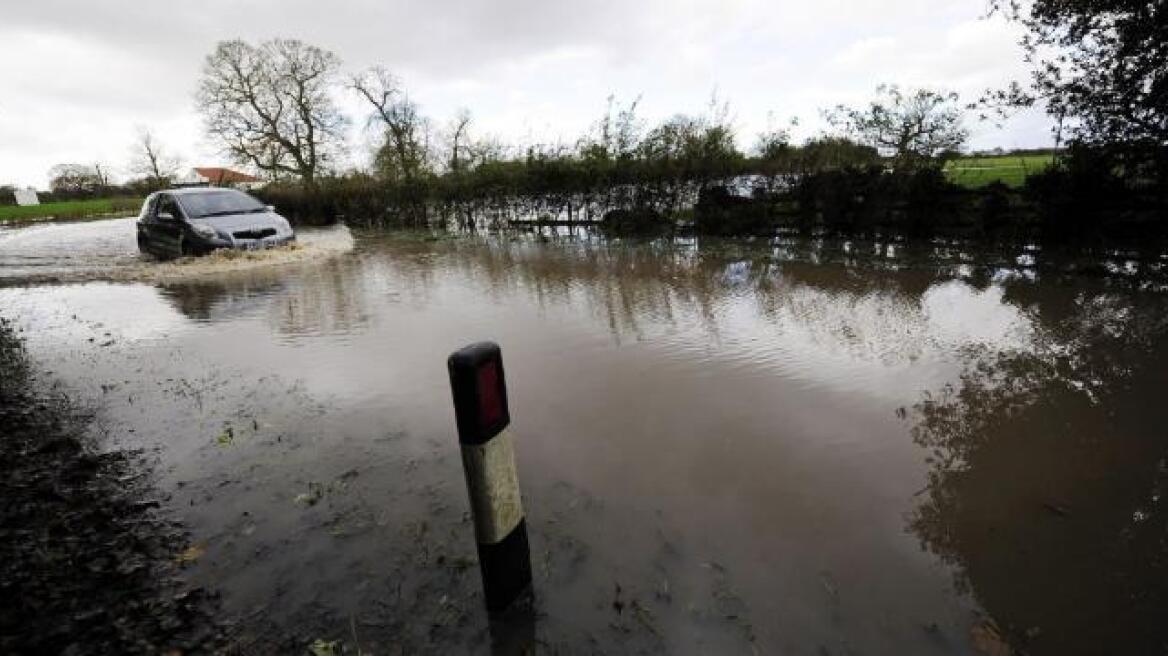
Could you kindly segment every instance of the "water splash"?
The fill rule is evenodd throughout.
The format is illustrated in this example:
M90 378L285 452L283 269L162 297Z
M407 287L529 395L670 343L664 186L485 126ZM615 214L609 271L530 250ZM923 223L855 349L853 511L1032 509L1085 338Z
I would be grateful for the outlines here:
M158 283L200 279L245 271L318 262L353 250L354 239L345 226L298 231L298 242L289 246L263 251L218 251L203 257L163 261L138 253L132 217L84 223L43 225L0 232L0 286L7 286L97 281Z

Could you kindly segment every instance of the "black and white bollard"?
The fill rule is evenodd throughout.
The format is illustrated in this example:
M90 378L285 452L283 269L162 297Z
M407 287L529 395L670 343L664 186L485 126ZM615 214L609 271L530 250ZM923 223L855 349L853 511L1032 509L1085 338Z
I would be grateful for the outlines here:
M532 579L528 539L515 462L513 441L506 429L510 421L501 351L498 345L490 342L481 342L463 348L449 357L448 364L461 451L473 518L487 610L492 613L501 613L530 589Z

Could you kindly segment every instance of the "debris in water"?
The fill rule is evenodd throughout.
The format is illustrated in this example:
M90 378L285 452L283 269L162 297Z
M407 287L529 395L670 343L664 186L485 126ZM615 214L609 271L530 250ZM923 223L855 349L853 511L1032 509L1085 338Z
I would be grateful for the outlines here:
M832 601L837 601L839 596L838 586L829 572L824 571L820 573L821 583L829 597Z
M669 581L667 577L663 577L661 586L656 594L658 599L663 601L666 603L671 603L672 599L672 594L671 596Z
M1001 632L993 620L987 619L973 627L970 631L974 649L977 653L989 656L1010 656L1013 652L1002 636Z
M309 647L309 653L313 656L340 656L340 641L326 641L322 639L316 639Z
M175 558L176 562L183 564L194 562L201 558L205 553L206 550L205 545L200 543L191 546L179 554Z
M634 616L640 624L653 634L657 636L661 635L655 624L655 619L651 612L635 599L630 604Z
M310 482L308 492L298 494L294 499L295 503L311 506L315 505L324 495L324 488L320 483Z

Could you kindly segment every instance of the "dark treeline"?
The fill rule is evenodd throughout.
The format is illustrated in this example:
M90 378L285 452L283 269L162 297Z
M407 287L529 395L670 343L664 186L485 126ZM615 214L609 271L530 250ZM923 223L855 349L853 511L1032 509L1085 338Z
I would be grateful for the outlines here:
M792 188L790 183L814 172L880 166L881 158L877 150L844 138L824 138L794 147L781 132L763 136L758 154L745 154L736 147L734 132L722 114L675 117L641 134L632 107L606 114L591 133L581 138L575 146L534 146L512 155L497 150L467 148L459 165L415 166L407 175L385 170L396 163L381 164L374 172L318 177L313 185L275 183L262 194L288 212L306 220L343 218L352 223L369 226L438 224L466 228L504 225L510 222L607 222L610 226L652 231L695 220L699 199L733 188L735 195L769 196Z
M996 183L975 190L954 184L943 173L940 159L909 169L892 169L876 150L843 138L821 138L798 146L786 143L747 155L703 129L683 135L684 142L659 149L644 143L627 155L615 157L603 150L531 149L521 157L485 161L461 171L427 172L408 180L389 180L369 173L321 177L314 186L276 183L262 192L263 197L303 224L344 220L350 224L371 227L438 225L466 229L565 222L595 222L616 234L651 234L679 230L721 235L772 234L783 227L807 234L862 236L894 235L906 238L952 237L999 240L1079 241L1103 238L1121 240L1164 237L1168 212L1168 150L1157 148L1133 155L1130 148L1075 146L1060 154L1051 169L1031 175L1020 190Z

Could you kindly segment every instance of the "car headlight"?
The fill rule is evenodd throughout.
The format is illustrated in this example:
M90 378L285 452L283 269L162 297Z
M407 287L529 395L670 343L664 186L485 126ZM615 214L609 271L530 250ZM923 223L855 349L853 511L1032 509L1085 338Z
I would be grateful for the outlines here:
M214 228L208 225L197 224L192 226L194 232L200 236L207 239L215 239L218 235Z

